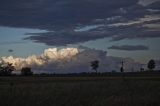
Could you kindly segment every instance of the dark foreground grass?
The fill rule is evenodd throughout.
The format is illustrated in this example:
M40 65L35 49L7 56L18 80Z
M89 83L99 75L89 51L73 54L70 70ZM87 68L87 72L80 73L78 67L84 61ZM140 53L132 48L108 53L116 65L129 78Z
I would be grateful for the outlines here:
M126 78L118 77L0 77L0 106L160 106L160 78L158 77L124 77Z

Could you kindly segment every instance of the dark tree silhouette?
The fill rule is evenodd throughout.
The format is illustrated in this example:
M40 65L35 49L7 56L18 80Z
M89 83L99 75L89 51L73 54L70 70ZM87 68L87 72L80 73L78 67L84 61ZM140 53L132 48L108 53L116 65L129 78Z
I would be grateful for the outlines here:
M92 69L96 71L97 74L97 70L99 66L99 61L97 60L93 61L92 60L91 65Z
M16 70L15 69L15 67L11 64L13 63L8 63L8 64L6 68L7 75L11 75L12 71Z
M13 70L14 72L15 68L12 64L13 63L7 63L7 65L5 66L0 65L0 75L5 76L10 76L12 73Z
M148 69L153 70L154 69L156 65L154 60L152 58L148 63L147 65Z
M21 75L26 76L28 76L33 75L33 71L32 73L31 68L27 67L23 67L25 68L22 68L21 73Z
M0 75L1 77L4 73L3 68L1 63L0 65Z

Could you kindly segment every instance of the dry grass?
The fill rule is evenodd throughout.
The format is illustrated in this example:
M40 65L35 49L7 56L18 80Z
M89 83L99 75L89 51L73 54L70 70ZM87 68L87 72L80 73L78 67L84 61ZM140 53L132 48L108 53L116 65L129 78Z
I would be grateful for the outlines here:
M127 77L124 79L120 77L1 77L0 80L0 106L156 106L160 105L160 100L159 102L160 94L160 78L148 77L144 78L146 77L141 78L141 77L136 78L132 77L133 78Z

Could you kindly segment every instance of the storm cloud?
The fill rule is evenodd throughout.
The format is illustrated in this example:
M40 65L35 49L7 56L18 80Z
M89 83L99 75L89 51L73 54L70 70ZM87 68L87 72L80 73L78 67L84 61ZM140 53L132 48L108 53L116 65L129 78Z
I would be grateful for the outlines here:
M73 24L82 23L87 23L91 21L93 19L107 17L114 15L119 14L119 8L123 7L127 7L137 3L137 1L129 0L122 0L118 2L115 0L110 1L102 0L83 0L79 1L71 0L33 0L27 1L29 0L18 0L13 2L12 0L1 0L0 2L1 18L1 22L0 20L1 25L13 26L22 27L20 26L29 27L34 27L38 28L51 29L52 31L53 27L52 26L60 27L65 26L69 26Z
M64 46L68 44L73 44L80 43L92 40L97 40L95 39L107 37L108 36L104 33L106 32L95 31L87 32L83 32L67 31L58 31L60 32L55 32L39 33L28 33L26 34L31 34L35 36L31 36L24 39L25 40L32 40L36 42L40 42L40 43L42 42L48 45L60 46Z
M109 0L81 0L79 1L71 0L18 0L14 1L10 0L0 0L0 26L27 28L33 28L46 30L49 32L43 33L27 33L31 36L23 39L32 40L40 43L44 43L48 45L61 46L69 44L75 44L92 40L95 40L100 38L111 37L112 41L116 41L126 39L140 39L147 38L160 37L160 29L156 27L155 29L154 25L160 22L160 13L159 9L160 1L158 0L121 0L117 2L117 0L107 1ZM147 26L152 25L152 28Z
M130 51L134 51L145 50L149 50L149 47L142 45L125 45L117 46L119 45L114 45L108 48L108 49L121 50Z

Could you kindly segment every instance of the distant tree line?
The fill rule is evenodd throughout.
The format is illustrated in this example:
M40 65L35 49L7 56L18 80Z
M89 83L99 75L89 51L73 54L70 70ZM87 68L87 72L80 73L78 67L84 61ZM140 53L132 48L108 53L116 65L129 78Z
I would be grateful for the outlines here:
M0 76L8 76L12 75L12 72L16 70L12 63L8 63L4 65L0 64ZM23 67L21 70L21 75L24 76L29 76L33 75L33 73L30 67ZM98 72L99 64L100 63L99 60L95 60L90 62L90 66L95 72L96 74ZM147 63L147 69L148 67L149 71L153 71L155 69L156 65L155 61L152 59ZM120 68L120 72L123 72L125 71L122 71L123 65L123 61L122 63L122 67ZM142 71L143 70L144 72L144 68L139 69Z
M0 64L0 76L11 76L13 71L15 71L16 70L12 63L9 63L5 64ZM23 67L21 70L21 75L24 76L28 76L33 75L33 71L32 73L31 68L27 67Z
M97 73L99 67L99 63L101 63L97 60L93 60L95 61L91 61L90 64L90 65L92 69L93 70ZM150 70L148 71L153 71L155 69L156 65L155 60L152 59L148 61L150 62L147 63L147 68ZM124 61L120 62L122 63L122 66L120 68L120 72L122 72L123 74L124 70ZM140 70L143 71L144 71L144 68L141 67Z

